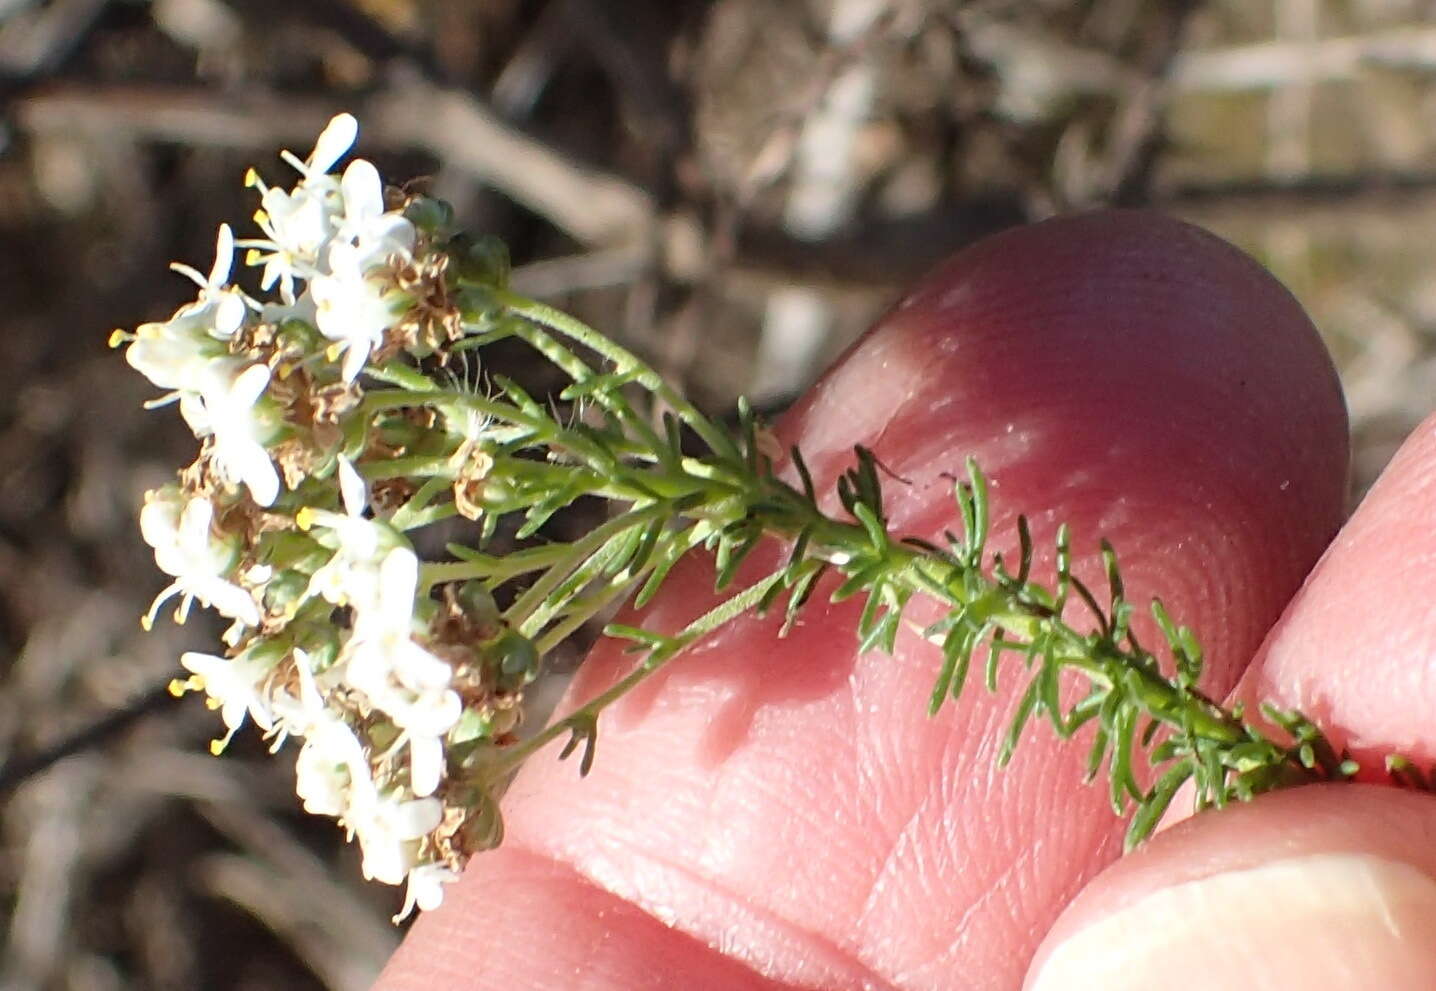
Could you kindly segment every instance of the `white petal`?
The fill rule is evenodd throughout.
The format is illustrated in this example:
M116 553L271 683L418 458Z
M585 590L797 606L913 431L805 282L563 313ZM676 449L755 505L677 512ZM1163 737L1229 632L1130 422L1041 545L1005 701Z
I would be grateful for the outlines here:
M360 831L360 839L364 854L362 870L366 878L393 885L397 885L403 882L407 868L405 852L398 842L387 836L376 836L366 842L364 832Z
M356 118L349 113L341 113L331 119L319 136L309 159L309 165L313 171L321 173L328 172L332 167L353 145L357 137L358 125Z
M182 591L181 583L176 581L165 588L155 597L141 622L144 629L148 630L152 627L160 607L171 598Z
M442 902L444 885L457 879L457 875L454 871L434 865L411 871L411 884L415 875L422 872L423 880L417 887L415 898L417 906L424 911L430 911L438 907Z
M259 627L260 619L258 609L251 595L238 586L218 578L193 583L188 587L190 591L224 616L237 620L251 627Z
M182 392L179 397L179 406L182 417L197 438L204 438L213 433L213 425L209 410L202 396L192 392Z
M341 188L344 199L346 217L358 221L379 217L384 211L382 181L376 168L368 160L356 159L346 169L341 180Z
M384 694L386 690L390 669L389 661L383 650L361 644L351 651L345 669L345 680L352 687L371 697Z
M457 873L440 864L425 864L414 868L409 872L404 904L399 913L391 919L397 925L410 915L415 907L427 912L436 908L442 903L444 885L457 879Z
M342 369L342 378L347 383L351 383L356 379L366 363L370 352L370 346L366 343L355 341L350 341L346 349Z
M226 663L225 659L219 656L192 651L188 651L181 654L180 663L187 670L204 678L212 674L221 666Z
M209 286L217 288L223 286L228 282L232 267L234 248L234 240L232 232L228 224L221 224L217 235L215 259L207 281Z
M409 740L411 767L411 788L420 798L430 796L437 790L443 771L443 745L440 739L430 736L411 736Z
M158 489L146 493L146 501L141 510L139 520L142 537L151 547L167 547L176 543L182 510L178 500L178 493L172 489Z
M233 336L244 323L246 308L243 301L236 292L223 292L215 302L213 325L214 333L220 337L227 339Z
M380 567L379 586L380 607L387 625L392 629L406 628L412 619L415 594L418 582L418 560L413 551L403 547L396 547L386 555Z
M246 452L240 472L240 476L250 491L251 496L256 503L263 507L272 506L279 494L280 480L277 472L268 456L261 447L256 446Z
M395 651L394 663L407 687L415 692L447 687L452 677L452 669L449 664L413 642L405 640Z
M246 407L252 407L263 394L269 383L271 376L270 369L261 363L250 366L236 378L230 388L230 396L231 400Z
M439 826L442 820L442 804L435 798L422 798L416 800L401 802L392 811L392 825L397 835L404 839L416 839L426 835Z
M352 517L361 517L368 505L368 494L366 485L349 459L341 455L338 460L337 472L344 507L347 514Z
M198 556L208 549L210 538L210 528L213 518L213 506L206 498L195 496L187 502L179 521L178 542L188 553Z

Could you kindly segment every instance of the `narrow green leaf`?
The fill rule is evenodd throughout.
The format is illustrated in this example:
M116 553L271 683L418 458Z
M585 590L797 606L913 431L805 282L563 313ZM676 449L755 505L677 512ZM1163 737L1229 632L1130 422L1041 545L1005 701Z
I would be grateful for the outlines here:
M654 519L642 532L642 537L626 565L627 573L635 576L642 573L658 546L660 539L667 529L667 521L662 519Z
M942 645L944 659L929 702L929 716L936 715L947 698L957 699L961 693L970 663L973 645L970 631L966 626L955 626L948 630Z
M831 596L831 602L840 602L869 588L883 575L884 567L882 562L864 564L859 570L850 573L847 578Z
M559 393L559 398L568 401L592 396L596 393L607 392L614 392L633 382L638 376L637 372L632 370L621 373L594 374L581 380L575 380Z
M974 567L980 567L988 538L990 521L988 484L985 476L979 468L975 458L969 457L966 463L970 484L972 511L972 525L969 536L970 565Z
M1127 797L1140 798L1141 792L1136 783L1132 761L1136 716L1130 708L1119 707L1113 721L1112 730L1109 799L1115 814L1121 816L1124 812Z
M1057 734L1064 739L1070 736L1070 730L1064 716L1060 700L1060 685L1059 676L1060 666L1051 656L1044 652L1041 666L1034 682L1039 686L1039 707L1046 711Z
M496 374L492 376L494 382L506 397L510 399L518 409L527 416L535 418L548 419L548 412L538 403L516 382L507 376L500 374Z
M1105 727L1099 725L1094 734L1093 742L1089 750L1084 775L1084 783L1089 783L1095 779L1101 768L1103 761L1106 756L1109 742L1109 735Z
M731 548L716 576L715 589L721 591L730 584L744 561L759 543L763 535L762 527L751 527L741 539L724 543Z
M664 410L662 421L666 442L672 457L676 461L683 457L683 442L681 425L679 419L670 411Z
M1152 790L1139 804L1137 811L1129 824L1124 843L1125 850L1129 852L1150 836L1183 784L1190 778L1193 772L1191 765L1185 762L1175 766L1164 773Z
M895 630L898 618L891 610L882 610L876 614L871 627L860 643L859 653L864 654L880 646L886 648L887 635L890 628Z
M743 450L746 463L749 470L755 473L759 470L759 454L756 434L757 430L756 419L747 397L740 395L737 401L737 409Z
M799 475L802 485L805 499L810 503L814 503L817 497L811 474L798 447L795 445L790 448L790 454L792 462Z
M887 532L884 524L869 505L860 502L855 504L852 511L855 518L859 521L866 531L870 544L876 553L881 553L887 548L888 542Z
M962 535L956 535L949 531L945 534L957 557L970 565L973 558L975 545L973 539L976 526L976 518L972 493L968 485L960 480L954 480L954 499L957 505L962 526Z
M1018 585L1025 585L1030 577L1034 550L1029 523L1025 515L1019 515L1017 519L1017 526L1020 548L1019 572L1017 578Z
M1115 610L1117 606L1124 598L1124 583L1119 571L1117 556L1113 546L1106 538L1101 538L1100 543L1100 548L1106 579L1108 583L1111 607Z
M1070 586L1077 591L1078 595L1091 612L1099 627L1100 636L1105 640L1110 640L1111 629L1107 617L1095 597L1085 584L1074 575L1069 575Z
M1039 679L1034 678L1029 684L1017 706L1011 723L1006 733L997 756L998 767L1004 767L1009 763L1023 731L1039 699L1040 691Z
M697 528L691 528L680 537L675 537L661 548L652 571L634 599L634 607L640 609L645 607L661 587L677 561L695 545L694 533Z
M780 636L785 636L789 633L799 614L810 598L820 577L828 570L828 565L821 563L804 574L794 583L787 602L785 619L780 631Z

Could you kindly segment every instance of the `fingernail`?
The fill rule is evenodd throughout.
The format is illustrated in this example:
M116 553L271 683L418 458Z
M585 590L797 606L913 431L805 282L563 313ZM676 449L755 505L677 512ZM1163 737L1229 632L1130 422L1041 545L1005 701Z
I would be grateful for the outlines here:
M1223 873L1157 890L1076 932L1050 952L1027 991L1116 990L1161 987L1164 991L1235 986L1316 989L1436 987L1436 881L1411 865L1366 854L1331 853L1280 860L1249 869Z

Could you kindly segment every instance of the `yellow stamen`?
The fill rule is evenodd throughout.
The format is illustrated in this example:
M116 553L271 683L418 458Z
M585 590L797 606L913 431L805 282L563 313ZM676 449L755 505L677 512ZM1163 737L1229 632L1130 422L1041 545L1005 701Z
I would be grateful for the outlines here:
M116 328L109 336L107 342L109 348L117 348L131 340L134 339L130 333L122 329Z
M308 531L313 525L315 521L315 510L311 507L306 506L301 508L295 516L295 523L302 531Z

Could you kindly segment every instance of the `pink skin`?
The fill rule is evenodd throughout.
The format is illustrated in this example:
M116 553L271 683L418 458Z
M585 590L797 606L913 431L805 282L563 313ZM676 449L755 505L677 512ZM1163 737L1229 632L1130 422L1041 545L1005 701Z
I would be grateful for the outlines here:
M1318 564L1271 633L1233 695L1249 703L1264 699L1309 713L1363 763L1362 778L1384 782L1384 755L1400 752L1429 769L1436 758L1436 616L1430 605L1436 598L1436 530L1429 524L1436 495L1436 417L1431 417L1412 434ZM1436 878L1436 801L1427 795L1365 785L1328 785L1268 796L1248 806L1186 820L1098 877L1060 918L1034 962L1033 974L1062 938L1164 886L1309 853L1363 853L1406 864ZM1436 985L1436 941L1427 934L1382 959L1389 972L1365 975L1370 987L1425 989ZM1301 938L1290 939L1288 965L1280 971L1285 987L1323 988L1331 978L1319 970L1324 954L1311 953L1312 973L1304 972ZM1229 961L1233 973L1264 973L1273 961Z
M930 720L925 707L938 661L936 649L905 633L895 657L855 652L855 605L814 601L793 635L777 641L773 620L744 620L664 671L604 716L594 773L580 783L574 766L541 753L522 773L504 802L509 834L502 849L477 858L441 909L422 918L379 982L382 989L1015 988L1058 913L1119 853L1122 829L1100 788L1080 784L1085 746L1058 742L1048 725L1030 726L1010 768L994 770L993 751L1022 683L1009 666L996 696L985 693L977 671L963 699ZM1206 233L1151 214L1105 213L1055 221L994 237L960 254L901 302L779 425L781 440L801 445L821 487L829 488L857 442L871 447L894 476L885 482L894 531L933 539L954 524L950 479L973 453L993 480L995 548L1012 550L1015 510L1028 512L1040 547L1050 544L1057 521L1071 522L1080 573L1097 582L1096 537L1106 535L1118 547L1133 600L1160 593L1173 614L1199 632L1208 651L1207 690L1226 695L1341 521L1347 451L1344 407L1329 360L1297 303L1252 262ZM677 573L642 622L673 628L713 601L704 567ZM630 661L611 645L598 647L572 692L585 699L620 675ZM917 623L937 615L926 603L911 610Z

